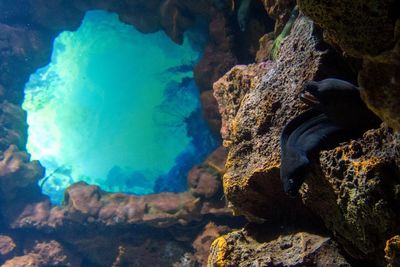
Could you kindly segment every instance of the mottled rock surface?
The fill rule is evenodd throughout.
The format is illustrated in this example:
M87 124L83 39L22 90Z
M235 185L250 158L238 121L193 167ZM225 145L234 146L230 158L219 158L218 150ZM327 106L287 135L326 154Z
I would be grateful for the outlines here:
M400 10L395 0L360 0L354 1L346 0L336 1L334 5L328 1L316 0L301 0L297 2L301 10L314 21L323 28L326 40L340 48L346 54L362 59L363 65L359 75L359 83L362 88L362 97L373 111L390 126L399 131L400 127L400 84L399 80L400 58Z
M298 3L301 10L314 21L324 29L328 40L338 45L345 51L354 56L358 56L367 54L372 55L376 55L394 46L394 24L397 14L394 0L347 0L336 1L334 5L328 1L318 0L299 0Z
M8 236L4 235L0 235L0 264L4 262L4 260L6 260L13 257L16 252L16 245L12 238Z
M292 32L283 42L276 62L271 61L245 66L236 66L222 78L214 84L214 94L218 102L222 120L221 132L225 146L229 148L229 152L223 182L226 196L236 212L247 216L279 220L283 213L287 214L301 212L302 209L298 202L288 198L283 192L279 176L280 158L280 133L285 124L291 119L303 111L307 107L297 98L305 81L324 78L329 73L332 77L339 74L324 67L324 63L330 60L334 53L323 44L317 30L311 21L304 17L299 17L294 24ZM339 59L336 64L341 64ZM346 71L344 66L341 70Z
M75 255L73 255L64 247L57 241L52 240L47 242L39 242L32 247L24 256L19 256L5 262L2 266L7 267L32 267L55 266L69 266L74 267L81 266L81 259Z
M387 267L391 267L400 266L400 236L398 235L397 235L393 237L386 242L385 253L385 257L388 263Z
M400 50L400 39L393 50L387 51L376 57L365 57L363 61L363 67L359 74L359 82L362 87L362 97L371 109L384 121L391 127L400 132ZM398 31L397 36L400 36L400 20L398 20Z
M242 230L233 232L218 238L212 243L210 255L208 261L208 266L216 266L220 267L227 266L272 266L335 266L339 267L351 266L342 255L337 245L331 238L315 234L305 232L281 233L277 232L268 234L256 227L251 227L253 230Z
M0 201L10 202L11 201L18 197L27 196L19 194L25 188L32 188L32 191L37 191L37 183L44 174L44 169L37 160L30 162L30 156L25 152L18 149L15 145L11 145L3 154L2 158L0 161Z
M279 35L279 34L283 29L290 16L291 11L294 7L297 1L293 0L262 0L263 3L265 8L268 13L275 21L275 28L274 32L275 36Z
M0 140L0 151L4 153L5 150L9 148L10 145L16 145L20 150L24 150L26 145L27 139L27 131L26 112L22 110L19 106L12 104L4 100L0 105L0 133L1 131Z
M196 238L193 243L193 247L195 250L195 256L197 260L197 262L199 262L201 266L205 266L207 265L210 249L210 247L212 243L216 238L229 232L233 230L228 227L220 226L215 225L214 223L210 222L204 227L203 232L199 234Z
M398 232L400 228L398 209L400 209L400 138L399 134L394 134L390 129L382 128L366 132L362 138L350 141L332 150L320 152L320 166L316 166L314 173L310 174L301 192L304 203L321 216L327 226L338 238L351 255L358 258L366 258L383 260L383 252L385 241Z

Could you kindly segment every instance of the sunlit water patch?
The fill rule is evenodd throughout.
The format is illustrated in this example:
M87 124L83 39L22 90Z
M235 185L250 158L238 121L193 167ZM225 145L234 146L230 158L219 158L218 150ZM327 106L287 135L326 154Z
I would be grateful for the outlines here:
M201 54L186 39L182 46L176 45L162 32L150 34L142 34L130 26L120 22L116 14L100 11L92 11L87 13L80 28L74 32L63 32L55 40L51 63L33 74L26 86L23 107L28 113L29 135L27 148L33 159L38 159L46 169L46 177L40 181L43 191L50 196L53 202L61 203L64 189L73 182L82 181L99 185L105 190L141 194L146 194L161 191L183 191L186 185L185 177L190 167L199 162L217 145L217 141L210 133L201 115L198 91L193 80L193 66Z

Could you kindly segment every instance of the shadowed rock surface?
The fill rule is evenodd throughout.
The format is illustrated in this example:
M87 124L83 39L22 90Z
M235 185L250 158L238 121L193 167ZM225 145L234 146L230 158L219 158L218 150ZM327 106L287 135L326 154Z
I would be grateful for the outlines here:
M355 44L362 45L362 41L350 40L351 34L343 36L337 31L328 32L332 25L321 24L320 20L341 24L342 20L334 22L332 16L338 12L350 19L355 17L348 12L356 5L354 1L347 9L341 9L344 0L328 8L323 1L313 1L321 4L311 4L306 7L322 15L314 20L323 27L321 34L319 27L300 15L294 24L291 33L284 39L276 61L235 67L214 84L214 94L218 102L222 120L221 134L225 145L229 150L223 184L227 199L235 212L255 221L261 218L268 218L268 225L273 224L276 218L285 218L289 224L300 225L303 218L309 218L301 207L301 202L321 219L334 238L351 258L356 259L355 266L367 264L374 266L385 266L384 243L399 232L398 203L399 170L398 135L384 124L378 129L371 130L353 140L338 144L337 148L321 152L308 175L297 199L289 199L282 193L282 186L278 179L280 165L279 138L283 125L306 109L298 97L305 80L319 81L327 77L344 79L354 83L357 72L361 86L361 95L366 104L390 126L396 128L397 93L397 46L382 53L387 47L379 48L375 45L387 45L386 41L371 43L373 38L369 28L363 32L369 18L355 18L351 29L340 28L351 32L357 28L359 32L365 43L363 49ZM342 52L335 42L331 48L321 40L331 33L335 34L355 47L359 53L366 54L368 49L374 50L374 56L363 56L364 63L362 70L356 59L346 56L342 57L332 50ZM235 251L228 256L231 265L239 264L244 261L242 252ZM388 261L395 261L393 240L386 253ZM227 254L236 248L223 242L216 246L229 247ZM217 253L211 262L217 265L222 254ZM301 11L313 18L313 13L300 5ZM367 89L373 87L374 93L369 102ZM384 30L379 38L389 37ZM371 67L372 61L381 63ZM376 28L387 27L381 23ZM394 116L382 116L383 112ZM356 23L364 24L358 29ZM260 254L254 259L262 259ZM374 102L379 111L370 102ZM367 12L357 9L359 13ZM348 65L342 63L347 60ZM268 50L267 46L261 47Z
M400 67L399 45L400 27L400 10L395 0L364 0L350 1L344 0L336 2L334 6L325 1L315 0L302 0L298 2L302 11L324 29L325 39L332 44L339 47L344 53L362 60L363 67L359 74L359 82L362 89L362 96L370 108L383 120L395 129L400 130L400 118L399 114L400 98L400 85L398 80Z
M338 238L351 255L357 258L383 259L383 249L385 245L385 241L400 230L398 212L400 205L399 191L400 181L399 176L400 142L399 135L386 128L367 131L360 139L350 141L332 150L324 151L320 154L320 165L315 164L315 169L309 176L301 194L304 203L321 216L327 226ZM327 208L331 212L326 212Z
M304 232L281 232L277 228L272 231L263 229L259 226L250 225L247 229L236 231L220 237L213 242L209 258L209 265L212 266L306 266L336 266L344 267L351 266L341 254L336 243L331 238L321 235Z
M305 81L323 78L329 70L324 68L324 63L330 60L334 55L333 51L324 46L313 23L305 17L301 17L296 20L291 33L283 43L276 62L269 61L252 65L235 67L218 81L214 85L214 94L218 102L222 119L221 135L225 146L229 148L226 170L224 177L224 188L227 198L237 213L242 214L275 220L294 212L300 212L302 209L298 202L288 198L283 192L279 176L280 158L280 133L285 124L291 119L307 108L297 99Z

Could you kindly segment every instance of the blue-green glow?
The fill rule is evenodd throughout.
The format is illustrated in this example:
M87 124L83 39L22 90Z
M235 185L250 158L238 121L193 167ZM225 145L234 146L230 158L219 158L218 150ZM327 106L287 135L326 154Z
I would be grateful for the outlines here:
M47 178L42 182L44 192L51 196L53 202L60 202L63 190L69 185L80 180L99 185L105 190L127 192L142 194L152 193L155 180L158 176L168 172L175 163L175 158L186 150L192 139L188 137L184 119L199 107L198 95L194 90L175 94L180 104L174 112L163 112L161 106L165 105L165 90L167 84L180 84L184 77L193 78L192 70L178 71L167 71L175 68L192 64L199 58L199 52L194 50L187 41L181 46L176 45L162 32L150 34L142 34L130 26L120 22L116 14L100 11L92 11L87 13L80 28L75 32L64 32L56 38L51 63L33 74L26 86L23 107L28 113L29 135L27 148L33 159L38 159L46 168ZM129 174L129 179L121 175L114 175L121 173Z

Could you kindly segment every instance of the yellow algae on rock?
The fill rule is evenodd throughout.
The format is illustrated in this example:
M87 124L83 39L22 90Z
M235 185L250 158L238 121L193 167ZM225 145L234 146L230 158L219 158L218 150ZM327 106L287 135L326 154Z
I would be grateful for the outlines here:
M225 262L224 261L226 254L228 246L224 236L222 236L215 239L210 248L210 254L208 260L208 266L213 267L222 267L226 266Z
M385 259L386 259L388 263L387 267L393 267L400 266L400 235L397 235L391 238L392 239L387 240L385 250Z

